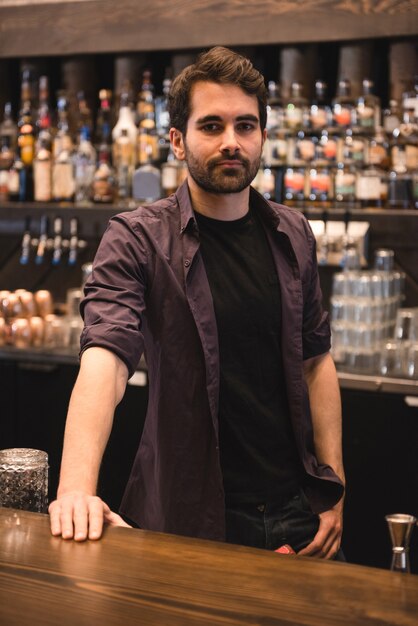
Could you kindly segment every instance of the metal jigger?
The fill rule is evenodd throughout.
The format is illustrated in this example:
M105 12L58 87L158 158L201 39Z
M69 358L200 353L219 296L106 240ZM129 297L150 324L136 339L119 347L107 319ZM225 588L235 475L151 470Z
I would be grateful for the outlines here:
M392 514L385 517L386 521L387 521L392 544L392 557L391 570L394 571L406 573L410 573L409 554L409 544L413 528L416 522L416 518L414 516L405 514Z

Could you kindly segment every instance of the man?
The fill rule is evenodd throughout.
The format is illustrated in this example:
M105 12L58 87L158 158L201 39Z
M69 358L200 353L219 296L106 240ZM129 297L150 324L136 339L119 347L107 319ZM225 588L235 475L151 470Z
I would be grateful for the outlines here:
M333 558L339 551L342 527L343 468L341 450L341 412L337 377L329 349L329 325L321 307L314 238L306 220L298 211L267 202L249 186L258 170L266 131L266 92L263 79L248 60L220 46L203 55L176 78L170 92L171 142L176 157L188 163L188 179L172 197L113 218L101 242L82 306L85 324L81 340L81 368L70 402L57 500L50 505L51 533L78 540L100 538L103 522L122 524L126 523L95 495L100 462L111 428L114 410L144 350L149 372L149 404L142 439L121 506L122 514L141 528L221 540L270 549L289 543L299 554Z

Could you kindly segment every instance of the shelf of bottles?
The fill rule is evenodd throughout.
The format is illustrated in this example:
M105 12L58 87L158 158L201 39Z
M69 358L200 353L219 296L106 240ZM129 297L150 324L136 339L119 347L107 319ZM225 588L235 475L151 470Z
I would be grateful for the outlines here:
M51 110L47 76L40 77L36 95L28 71L22 74L21 105L17 123L13 119L11 104L6 104L0 131L0 202L14 201L29 202L69 202L79 206L115 204L128 207L169 195L185 178L187 171L184 163L176 160L169 144L170 123L167 102L170 80L164 80L160 96L155 94L151 72L143 71L141 90L136 99L128 88L119 95L116 115L111 91L103 89L99 92L100 107L95 121L82 91L78 95L78 107L75 128L69 125L69 99L63 91L58 93L55 114ZM327 85L322 81L316 81L316 98L311 102L304 98L302 83L292 83L290 98L282 102L277 83L269 82L267 135L260 169L254 181L255 187L267 198L302 208L361 208L418 209L418 83L412 92L405 93L401 103L392 101L382 112L379 98L373 94L373 83L365 78L361 97L352 98L349 80L340 80L336 96L330 101L327 96Z
M379 98L373 94L373 83L365 78L363 82L363 94L356 98L351 96L350 82L346 80L339 81L337 95L330 103L327 98L327 85L321 81L315 81L316 98L312 103L303 98L303 85L292 83L290 99L281 102L277 84L270 81L267 130L268 135L263 154L263 162L255 183L261 193L284 203L301 207L332 207L409 209L418 207L418 84L413 91L405 93L401 104L391 100L388 108L382 111Z

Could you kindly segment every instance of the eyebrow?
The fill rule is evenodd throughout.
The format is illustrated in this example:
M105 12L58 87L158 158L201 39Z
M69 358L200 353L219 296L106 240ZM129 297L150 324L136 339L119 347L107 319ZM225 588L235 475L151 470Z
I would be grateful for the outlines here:
M204 124L210 122L223 122L223 117L216 115L208 115L197 119L195 124L199 125ZM259 124L259 118L252 114L246 114L244 115L237 116L236 121L251 121Z

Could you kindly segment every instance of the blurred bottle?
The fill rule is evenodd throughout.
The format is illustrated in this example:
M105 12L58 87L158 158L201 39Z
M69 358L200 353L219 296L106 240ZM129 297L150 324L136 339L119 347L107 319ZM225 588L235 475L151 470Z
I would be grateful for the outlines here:
M412 89L408 90L402 94L402 111L412 111L415 118L418 118L418 74L414 79L414 84Z
M143 76L141 90L139 94L137 108L138 131L137 140L137 148L136 163L141 165L154 162L159 158L158 143L158 137L156 129L155 115L154 88L151 82L151 72L147 70L143 72Z
M267 120L266 125L267 133L270 134L270 132L276 133L277 130L283 127L284 117L284 112L282 100L280 94L280 87L278 83L274 81L268 81L268 88L267 111Z
M18 130L17 126L13 119L12 110L12 106L10 102L7 102L4 107L4 114L2 122L0 125L0 140L2 143L2 145L7 145L14 153L17 146L17 142Z
M332 124L332 111L327 99L327 85L324 81L318 80L315 83L315 97L311 104L309 112L309 124L310 128L316 131L329 128Z
M84 91L79 91L77 94L77 99L78 107L76 119L77 135L77 142L80 142L81 133L86 129L88 129L89 137L92 137L93 129L93 119L91 110L89 105Z
M73 155L74 146L69 132L68 111L68 100L65 94L61 93L58 95L57 110L58 117L57 130L53 143L52 190L52 196L55 201L69 201L73 199L75 188L74 176Z
M388 208L395 208L406 209L413 208L414 203L413 182L413 172L417 169L418 153L417 130L416 126L411 118L411 113L408 111L403 113L403 122L394 131L392 135L391 148L391 160L392 164L388 179Z
M108 160L111 161L111 139L112 117L111 103L112 95L112 91L105 89L100 89L99 94L100 106L97 114L96 125L96 139L95 143L97 152L102 154L106 151L108 154Z
M91 200L93 179L95 174L96 166L96 152L90 140L90 130L88 126L81 128L79 144L74 155L75 198L75 202L80 205L89 204Z
M337 169L335 173L334 182L334 194L336 202L346 204L350 206L355 204L356 196L356 169L354 165L341 162L337 163Z
M180 171L182 168L182 162L179 161L178 162L170 146L170 148L166 162L163 163L161 167L161 183L162 193L164 197L168 196L176 191L179 185L179 181Z
M117 184L117 195L119 200L128 200L132 194L132 176L134 171L135 155L135 146L133 145L129 136L127 128L122 128L120 133L115 140L113 145L114 155L114 166L116 174Z
M121 159L125 162L129 161L128 167L133 171L135 164L135 153L137 142L137 129L134 121L134 117L132 109L130 105L129 92L125 90L120 97L120 106L118 119L112 131L112 141L113 139L112 153L113 165L119 178L119 167ZM123 148L124 155L123 159L120 153Z
M351 91L351 85L350 81L345 79L340 81L339 80L336 97L332 100L332 112L334 125L338 128L347 128L356 124L356 105L355 100L352 96Z
M37 149L33 167L34 167L34 197L35 201L49 202L52 198L52 163L51 140L50 136L47 134L40 133L37 142Z
M155 98L155 121L158 138L158 158L165 161L168 157L170 146L169 134L170 126L170 118L168 108L168 97L172 82L170 78L165 78L163 82L163 94Z
M303 84L298 82L293 82L291 85L290 96L284 107L284 123L287 128L293 131L299 130L306 126L309 115L308 101L303 96Z
M400 108L398 102L393 99L389 101L389 106L383 110L383 119L382 121L384 130L387 134L391 135L396 128L400 125L402 117Z
M47 76L41 76L39 80L39 105L37 115L36 124L38 139L41 139L43 144L48 143L50 151L52 147L52 126L51 113L49 105L49 82Z
M380 127L381 123L381 112L380 99L373 94L374 83L367 78L363 80L363 94L357 99L356 106L356 118L357 124L364 132L373 132L375 128Z

